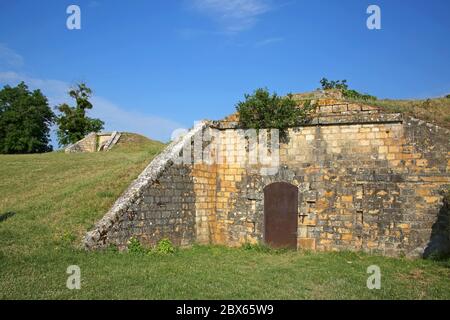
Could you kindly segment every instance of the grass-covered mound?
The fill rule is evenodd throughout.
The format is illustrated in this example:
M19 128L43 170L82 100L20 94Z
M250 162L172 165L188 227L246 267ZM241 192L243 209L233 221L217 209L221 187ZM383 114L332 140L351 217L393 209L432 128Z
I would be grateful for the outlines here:
M76 244L88 229L107 212L117 198L148 164L154 156L164 148L164 144L133 134L124 134L117 145L110 152L67 154L63 152L29 155L0 155L0 215L9 213L10 217L0 223L0 249L3 254L15 254L22 255L46 247L52 248L67 243Z
M356 101L362 103L381 107L384 111L394 113L401 113L438 125L445 128L450 128L450 98L441 98L420 100L404 100L382 99L368 102L366 101Z

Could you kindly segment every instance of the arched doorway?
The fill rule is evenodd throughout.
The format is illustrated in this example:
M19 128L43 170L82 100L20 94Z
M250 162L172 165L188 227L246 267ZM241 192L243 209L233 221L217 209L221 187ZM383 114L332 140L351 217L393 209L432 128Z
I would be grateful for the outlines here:
M291 184L283 182L278 182L269 185L264 188L264 239L266 244L275 248L297 248L297 235L298 213L298 188Z

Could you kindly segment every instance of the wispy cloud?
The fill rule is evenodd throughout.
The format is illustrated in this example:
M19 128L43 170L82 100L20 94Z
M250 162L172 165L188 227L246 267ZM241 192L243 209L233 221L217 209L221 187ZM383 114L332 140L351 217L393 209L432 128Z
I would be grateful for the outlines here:
M269 0L191 0L194 8L218 21L228 33L235 33L252 28L257 22L260 16L271 10L271 4Z
M48 99L51 105L55 105L68 101L67 94L69 86L66 82L58 80L44 79L37 78L29 76L25 74L19 73L12 71L7 71L5 72L0 72L0 83L2 86L7 84L11 85L15 85L22 81L28 85L30 89L41 89Z
M14 67L14 68L23 66L24 65L24 61L23 57L7 46L6 44L0 43L0 67Z
M117 105L105 98L97 96L95 96L91 99L94 106L91 113L92 116L102 119L107 125L107 130L114 130L126 132L140 133L150 138L165 141L169 141L173 132L177 129L184 127L175 121L161 117L145 114L141 112L129 111Z
M90 116L102 119L105 123L105 130L115 130L125 132L132 132L141 134L153 139L168 141L171 137L172 132L176 129L184 127L182 125L169 119L139 112L130 111L130 109L119 106L106 98L94 95L91 100L94 106L90 112ZM69 83L59 80L45 79L41 79L18 73L11 71L6 72L0 72L0 86L8 85L15 85L21 81L23 81L28 85L30 89L40 89L48 97L50 105L54 106L65 102L73 104L67 93L70 87Z
M278 37L272 37L274 38L269 38L259 41L255 43L255 47L257 47L257 48L266 46L277 43L285 41L284 40L284 38Z

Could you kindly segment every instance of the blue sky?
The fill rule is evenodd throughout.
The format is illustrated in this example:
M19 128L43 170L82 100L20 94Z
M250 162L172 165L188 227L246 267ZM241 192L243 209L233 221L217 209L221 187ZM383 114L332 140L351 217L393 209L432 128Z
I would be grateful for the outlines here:
M317 88L322 77L348 80L352 88L381 97L400 98L418 98L439 96L450 92L450 0L411 1L395 0L382 1L346 0L126 0L39 0L0 0L0 85L15 84L23 79L31 88L41 88L53 105L67 100L66 87L83 80L95 91L93 115L106 120L106 129L137 132L161 140L168 140L173 129L192 126L195 120L220 118L234 111L234 106L244 95L259 87L266 87L280 94L309 91ZM371 3L381 7L382 30L369 30L366 26L367 8ZM71 3L81 7L81 30L66 29L67 8Z

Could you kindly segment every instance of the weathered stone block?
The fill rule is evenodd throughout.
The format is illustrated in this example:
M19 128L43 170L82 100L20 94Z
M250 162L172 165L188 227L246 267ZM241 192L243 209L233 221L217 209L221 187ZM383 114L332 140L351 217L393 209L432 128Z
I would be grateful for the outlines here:
M316 239L299 239L298 242L298 248L302 250L315 250L316 248Z

